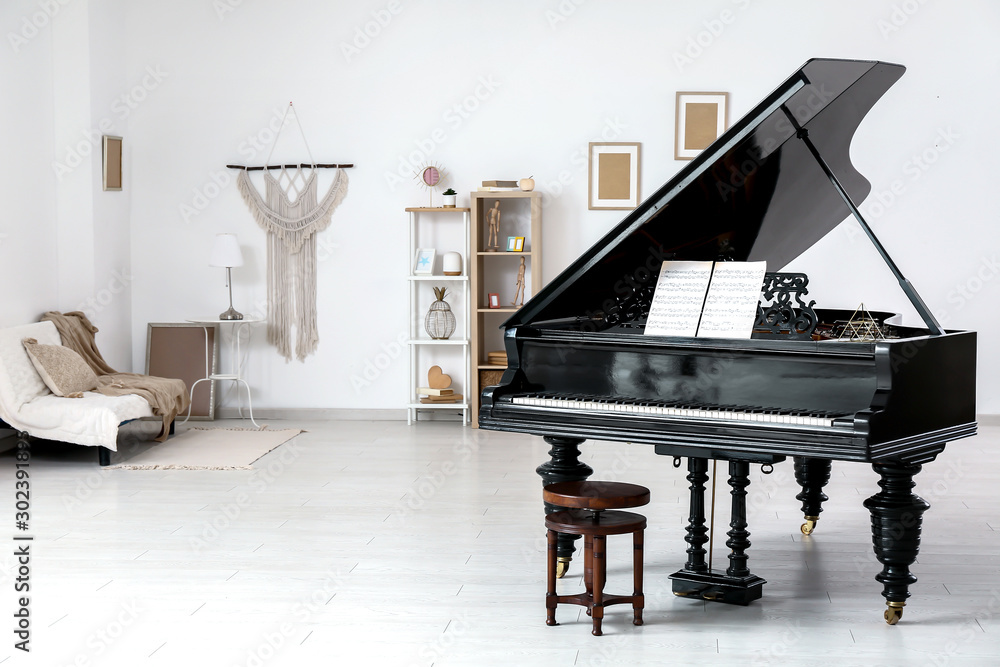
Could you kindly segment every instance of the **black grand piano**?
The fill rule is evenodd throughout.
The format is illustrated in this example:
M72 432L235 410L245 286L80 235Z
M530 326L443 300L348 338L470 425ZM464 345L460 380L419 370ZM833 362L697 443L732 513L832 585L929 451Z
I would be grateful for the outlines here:
M908 569L917 556L922 514L930 505L912 492L915 475L953 440L975 435L976 333L944 330L894 264L856 207L870 192L870 183L850 164L849 149L854 132L870 108L904 72L903 66L883 62L815 59L807 63L629 215L503 324L508 366L498 385L484 388L479 418L480 428L540 435L551 445L550 460L537 469L544 483L586 479L593 471L579 460L579 445L587 438L652 445L657 454L686 459L691 500L685 565L672 576L674 594L743 605L760 597L763 580L748 571L746 501L750 465L770 466L792 456L808 535L816 526L833 460L867 462L880 476L880 490L863 503L871 512L874 551L883 568L876 578L883 586L886 622L896 624L916 579ZM816 330L803 336L796 325L755 333L751 339L715 339L643 335L659 268L664 260L767 261L768 271L778 271L852 214L881 254L925 326L892 326L874 313L861 319L882 324L869 336L842 335L856 312L815 310ZM706 561L705 487L708 459L727 461L732 508L727 569L710 571ZM572 536L560 536L558 555L565 568L574 550ZM804 277L781 273L768 276L774 283Z

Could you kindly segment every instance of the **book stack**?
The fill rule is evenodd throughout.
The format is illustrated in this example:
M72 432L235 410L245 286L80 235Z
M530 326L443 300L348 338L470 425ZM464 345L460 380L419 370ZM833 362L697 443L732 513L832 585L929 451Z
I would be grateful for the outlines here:
M419 387L416 392L421 396L420 402L426 404L436 404L459 403L463 401L463 395L459 394L455 394L453 389L437 389L429 387Z
M482 182L482 186L478 188L478 191L484 192L495 191L517 191L520 189L518 185L517 181L501 180L486 180Z
M507 356L505 351L490 351L487 355L487 364L507 367Z

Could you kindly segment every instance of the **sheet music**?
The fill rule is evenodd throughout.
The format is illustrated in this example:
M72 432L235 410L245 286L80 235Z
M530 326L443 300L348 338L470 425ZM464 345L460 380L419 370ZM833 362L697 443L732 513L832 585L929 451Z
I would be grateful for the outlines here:
M752 333L766 268L766 261L756 262L720 262L716 263L705 301L697 336L712 338L736 338L749 339Z
M712 275L712 261L663 261L654 293L644 333L650 335L685 336L694 337L697 332L707 289Z

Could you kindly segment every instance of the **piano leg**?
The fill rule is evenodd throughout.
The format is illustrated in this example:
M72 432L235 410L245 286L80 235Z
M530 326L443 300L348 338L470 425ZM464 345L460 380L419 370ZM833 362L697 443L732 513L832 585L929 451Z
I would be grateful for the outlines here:
M728 556L730 564L726 571L727 576L740 578L748 577L750 573L747 564L748 558L746 551L751 545L749 538L748 524L746 518L746 487L750 485L749 476L749 463L745 461L729 461L730 477L728 484L732 487L732 516L730 525L731 529L727 533L730 539L725 544L732 550Z
M688 551L688 562L682 570L671 575L673 594L683 597L693 597L732 604L746 605L761 597L764 580L748 571L746 551L750 545L746 516L746 488L749 484L749 461L730 461L729 466L732 506L731 521L726 544L732 551L729 556L730 564L725 572L710 570L704 564L704 549L699 553L693 541L701 540L699 527L704 524L704 482L707 477L702 471L708 468L689 459L689 480L691 484L691 510L686 541L693 546ZM690 570L691 565L700 569Z
M931 505L911 491L914 486L913 478L921 469L921 465L908 465L900 463L873 464L873 468L881 477L879 484L882 490L865 501L864 506L871 512L874 553L884 569L874 578L884 585L882 594L888 606L883 616L888 624L895 625L901 617L906 600L909 596L908 587L918 580L909 572L909 566L915 561L919 549L922 515Z
M582 438L569 438L553 436L546 436L543 438L551 447L549 451L550 460L536 468L536 472L542 479L543 486L560 482L585 480L594 473L591 467L579 461L580 451L578 446L586 440ZM580 536L559 533L557 541L557 577L562 578L567 571L575 549L574 542ZM546 514L566 509L546 502L544 506Z
M811 535L822 511L822 503L829 499L823 492L823 487L829 482L831 473L831 461L827 459L817 459L801 457L794 457L794 471L796 482L802 487L802 492L796 495L796 499L802 502L802 509L805 521L799 528L804 535Z
M703 545L708 541L708 530L706 523L704 495L705 495L705 484L708 479L707 470L707 460L703 458L688 457L688 474L686 478L690 484L689 517L685 539L689 546L686 552L688 557L684 570L691 572L705 573L709 570L705 558L707 552Z

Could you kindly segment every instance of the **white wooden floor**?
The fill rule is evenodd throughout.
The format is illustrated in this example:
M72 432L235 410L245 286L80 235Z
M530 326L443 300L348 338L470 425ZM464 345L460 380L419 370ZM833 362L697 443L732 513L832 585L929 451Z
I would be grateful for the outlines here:
M579 607L560 606L557 628L544 625L544 541L537 465L547 459L540 438L471 430L456 423L349 422L271 423L271 427L301 426L309 431L261 459L252 471L101 471L90 448L37 444L32 453L31 657L12 649L15 594L13 453L1 454L0 496L9 499L0 591L7 621L1 628L0 664L133 666L388 665L742 665L993 665L1000 663L1000 522L996 510L1000 472L1000 425L981 426L981 436L955 443L918 477L917 492L930 502L912 596L899 626L886 626L864 499L877 490L873 471L861 464L835 464L826 510L813 537L803 538L790 460L765 477L755 466L750 489L751 571L767 579L763 599L743 608L672 597L668 576L685 562L686 473L647 447L588 442L584 456L599 478L631 481L651 487L653 502L640 510L650 519L646 539L646 625L633 627L628 606L610 608L603 637L594 637ZM628 537L609 539L610 592L629 592ZM561 589L574 593L582 584L576 562ZM720 536L727 529L728 509L717 516Z

